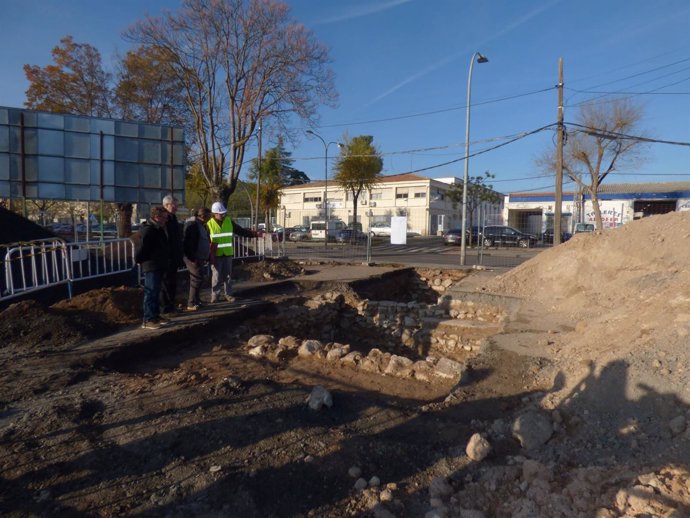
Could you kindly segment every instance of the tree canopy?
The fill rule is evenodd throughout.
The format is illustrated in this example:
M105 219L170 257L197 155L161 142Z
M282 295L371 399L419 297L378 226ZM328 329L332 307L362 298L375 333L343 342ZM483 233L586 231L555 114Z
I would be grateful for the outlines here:
M480 176L469 177L468 181L467 196L467 209L468 221L467 228L471 228L474 224L475 217L475 213L482 204L499 204L501 200L501 195L494 190L491 184L485 183L489 180L495 178L495 175L487 171ZM451 200L456 203L462 203L463 191L463 184L453 184L448 191L448 195Z
M383 162L380 153L373 143L373 136L363 135L349 139L346 135L340 147L340 153L335 166L336 171L335 180L337 184L352 195L353 203L353 223L357 223L358 199L363 190L371 190L380 181Z
M76 43L70 35L61 38L59 45L52 49L53 63L43 67L25 64L24 71L30 85L26 92L26 107L33 109L52 112L100 117L112 117L112 93L110 87L112 76L104 70L100 54L97 49L86 43Z
M312 32L290 19L286 4L270 0L184 0L179 12L170 12L160 17L148 17L134 25L126 34L127 38L147 47L154 47L164 54L166 62L180 82L193 124L196 149L201 173L217 200L226 202L236 187L244 160L246 147L263 120L285 135L290 133L289 125L296 116L311 124L315 120L317 107L322 103L332 104L336 98L332 72L328 67L329 60L327 48L317 41Z

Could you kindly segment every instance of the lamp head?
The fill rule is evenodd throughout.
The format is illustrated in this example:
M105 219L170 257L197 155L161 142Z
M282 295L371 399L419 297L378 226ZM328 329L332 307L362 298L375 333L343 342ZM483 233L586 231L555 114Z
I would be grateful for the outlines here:
M315 134L311 129L307 129L306 132L308 134L315 135Z
M477 63L485 63L489 61L487 57L480 53L477 53Z

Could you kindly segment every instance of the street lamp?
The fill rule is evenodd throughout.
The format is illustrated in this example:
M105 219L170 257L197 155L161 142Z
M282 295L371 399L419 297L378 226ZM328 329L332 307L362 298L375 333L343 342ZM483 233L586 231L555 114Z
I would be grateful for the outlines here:
M470 116L471 92L471 84L473 65L476 59L477 63L484 63L489 62L487 58L479 52L475 52L472 56L469 68L467 90L466 115L466 129L465 152L463 186L462 209L462 216L460 265L464 266L466 262L466 257L467 203L468 188L469 168Z
M317 133L312 130L308 129L306 133L314 136L321 140L324 146L325 164L325 179L324 196L325 218L325 248L328 244L328 230L329 232L328 223L329 219L328 210L328 205L327 192L328 184L327 180L328 176L328 147L332 144L339 146L341 145L333 141L326 143L324 139Z

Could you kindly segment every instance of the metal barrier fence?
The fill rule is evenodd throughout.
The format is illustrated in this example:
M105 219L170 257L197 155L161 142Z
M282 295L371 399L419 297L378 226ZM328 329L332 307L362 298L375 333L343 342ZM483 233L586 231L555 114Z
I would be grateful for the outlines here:
M115 239L104 241L72 242L52 238L23 243L15 243L1 246L4 252L3 267L4 276L0 280L0 302L39 290L66 284L69 298L72 293L72 282L131 271L135 267L133 243L128 238Z
M315 240L293 241L279 239L275 241L267 239L266 256L274 258L285 257L296 260L318 260L348 262L371 262L371 238L369 237L365 240L359 240L352 242L338 242L330 240L327 244L324 240Z
M135 271L137 265L134 260L135 248L133 241L128 238L120 238L101 241L67 242L58 238L51 238L22 243L14 243L0 246L0 253L3 257L3 271L4 275L0 276L0 303L35 291L66 284L68 298L72 297L72 282ZM235 259L242 259L256 257L260 260L266 256L267 242L264 238L251 238L235 237ZM268 244L269 251L273 254L273 248L269 239ZM141 280L141 272L137 271L138 277Z

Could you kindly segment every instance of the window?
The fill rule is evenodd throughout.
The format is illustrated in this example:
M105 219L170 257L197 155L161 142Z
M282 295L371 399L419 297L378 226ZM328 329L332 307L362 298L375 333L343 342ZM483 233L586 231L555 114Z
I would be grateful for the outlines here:
M372 191L370 194L370 199L373 200L380 200L383 198L382 193L381 191Z
M310 202L315 202L317 203L322 201L322 200L321 196L307 195L304 196L304 201L305 203Z
M397 190L396 191L396 199L408 199L409 193L408 194L408 189L399 189Z
M414 198L419 198L421 199L426 198L426 192L417 192L415 193L414 194Z

